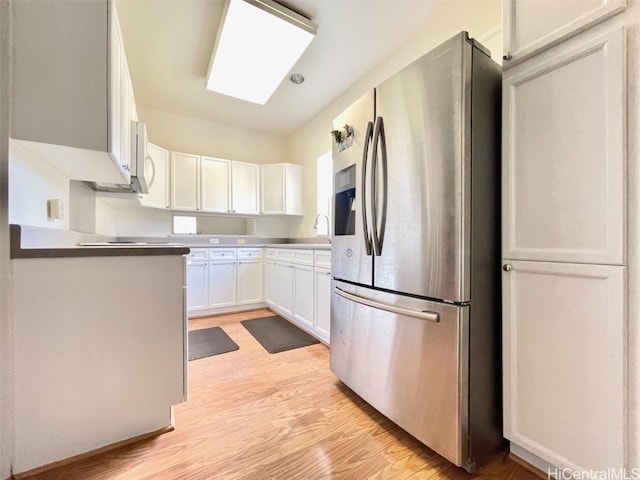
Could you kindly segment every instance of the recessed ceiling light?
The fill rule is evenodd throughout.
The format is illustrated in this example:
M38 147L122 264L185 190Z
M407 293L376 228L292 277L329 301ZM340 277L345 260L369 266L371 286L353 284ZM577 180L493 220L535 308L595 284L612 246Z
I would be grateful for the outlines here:
M265 104L315 36L317 29L317 25L301 15L271 0L226 0L207 78L206 89L259 104Z
M298 73L293 73L289 78L292 83L296 84L300 84L304 82L305 81L305 77L302 74Z

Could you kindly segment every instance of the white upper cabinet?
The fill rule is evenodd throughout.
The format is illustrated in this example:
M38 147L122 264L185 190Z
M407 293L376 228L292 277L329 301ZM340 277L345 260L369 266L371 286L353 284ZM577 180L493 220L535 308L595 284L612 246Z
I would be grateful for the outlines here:
M610 264L623 264L625 260L626 161L625 156L625 32L621 27L596 37L583 34L566 42L567 46L561 53L551 56L551 51L545 52L505 72L503 82L503 258L528 260Z
M201 210L208 212L216 212L229 213L231 196L230 188L231 162L227 160L202 156L201 159Z
M70 179L115 183L129 182L129 172L123 167L129 163L122 156L123 149L122 126L122 65L125 57L114 2L105 0L85 2L64 0L39 2L21 1L13 3L12 36L12 74L13 104L11 124L11 137L20 141Z
M287 163L279 163L275 164L266 164L261 166L261 170L262 200L261 205L263 214L295 215L303 215L303 167L299 165Z
M259 165L245 162L231 161L231 212L241 214L260 214L259 201Z
M578 1L538 0L503 0L503 17L504 67L507 68L521 60L577 33L625 9L625 0L582 0Z
M149 193L140 195L141 204L145 206L164 209L168 209L170 205L169 202L169 176L170 152L167 150L151 143L148 143L148 156L145 160L146 167L144 171L149 172Z
M200 184L199 180L200 170L200 157L196 155L175 152L171 152L171 209L175 210L198 211L200 208Z
M172 152L171 183L171 210L178 210L241 214L259 214L259 165L249 163L232 161L216 158L182 153Z

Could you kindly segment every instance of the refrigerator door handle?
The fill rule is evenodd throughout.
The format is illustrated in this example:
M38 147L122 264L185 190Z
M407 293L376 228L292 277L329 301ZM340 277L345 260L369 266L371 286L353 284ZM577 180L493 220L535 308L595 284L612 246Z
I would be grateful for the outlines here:
M361 187L362 195L361 193L362 203L362 218L364 238L366 253L367 256L371 256L373 252L371 234L369 231L369 226L367 218L367 197L366 180L369 146L371 142L373 127L373 123L368 121L365 136L362 163L362 178ZM375 174L375 169L371 174ZM371 229L375 232L375 227Z
M346 291L338 287L334 287L334 293L349 300L374 308L401 315L434 322L439 322L439 315L437 312L427 311L422 311L409 309L375 301Z
M380 256L382 251L386 226L388 181L386 139L383 118L378 116L375 122L373 137L372 174L372 208L374 220L373 237L373 244L375 255ZM378 190L379 188L377 162L378 164L378 142L380 142L380 147L382 171L382 197L381 216L380 221L378 215Z

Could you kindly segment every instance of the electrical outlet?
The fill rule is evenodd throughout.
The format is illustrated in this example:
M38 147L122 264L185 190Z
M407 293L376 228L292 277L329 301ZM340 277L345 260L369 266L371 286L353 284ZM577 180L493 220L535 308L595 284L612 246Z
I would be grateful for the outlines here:
M245 244L245 239L237 239L237 243L240 244Z
M219 243L219 239L215 238L211 238L210 241L211 244L217 244Z

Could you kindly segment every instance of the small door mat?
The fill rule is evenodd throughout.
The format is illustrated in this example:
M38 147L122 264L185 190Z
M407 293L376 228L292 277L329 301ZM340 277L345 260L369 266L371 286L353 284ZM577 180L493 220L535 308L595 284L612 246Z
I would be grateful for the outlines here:
M241 321L242 324L257 341L270 353L278 353L284 351L303 347L319 343L319 341L280 316L272 316L263 318Z
M188 331L188 357L189 361L238 350L239 346L226 334L222 328L217 327Z

